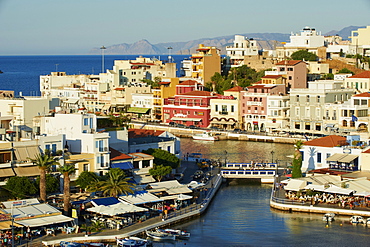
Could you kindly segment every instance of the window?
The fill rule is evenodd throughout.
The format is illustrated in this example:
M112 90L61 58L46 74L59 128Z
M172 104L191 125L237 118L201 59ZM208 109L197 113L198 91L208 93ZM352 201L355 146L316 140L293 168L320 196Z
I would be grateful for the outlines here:
M320 96L317 96L317 103L320 103Z
M321 160L321 153L317 153L317 162L319 163L323 162Z
M215 110L217 113L218 109L218 105L215 105Z
M231 105L231 112L234 112L234 105Z
M50 144L46 144L48 145L45 145L45 150L47 150L51 151L50 146Z
M90 123L88 121L90 120L88 118L84 118L83 122L84 120L84 126L86 126Z
M168 152L171 152L171 146L168 146L167 149Z
M296 102L299 102L299 95L297 95L296 98Z
M90 164L83 164L83 171L89 171L88 166Z
M310 96L308 94L306 97L306 102L309 103L310 101Z
M52 150L51 151L53 155L55 155L57 150L57 145L56 144L52 144Z

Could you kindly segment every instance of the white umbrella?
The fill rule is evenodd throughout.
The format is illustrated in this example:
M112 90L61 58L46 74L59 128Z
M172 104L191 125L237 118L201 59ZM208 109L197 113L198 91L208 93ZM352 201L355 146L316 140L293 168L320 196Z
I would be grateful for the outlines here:
M149 209L145 208L139 207L131 204L119 203L115 204L106 206L102 205L94 207L87 209L87 211L93 212L104 215L113 216L121 214L137 212L149 211L147 210Z
M177 200L185 200L193 198L193 196L191 196L183 194L179 194L177 198Z

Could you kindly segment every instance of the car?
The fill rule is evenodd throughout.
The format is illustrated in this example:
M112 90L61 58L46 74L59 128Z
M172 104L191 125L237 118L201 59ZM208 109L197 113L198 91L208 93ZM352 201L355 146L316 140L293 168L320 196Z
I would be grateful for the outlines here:
M214 126L210 126L212 127L209 127L209 129L217 131L220 130L220 129Z
M169 126L176 126L176 123L174 122L169 122Z
M198 127L194 125L190 125L189 127L188 125L188 128L193 129L198 129Z
M177 124L176 126L180 128L186 128L186 125L182 124Z
M241 133L242 130L238 128L237 128L233 130L233 132L240 133Z

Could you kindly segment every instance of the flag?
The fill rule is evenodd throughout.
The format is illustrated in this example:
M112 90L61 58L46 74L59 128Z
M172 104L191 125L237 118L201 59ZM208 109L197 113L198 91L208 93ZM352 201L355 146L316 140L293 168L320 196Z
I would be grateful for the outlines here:
M354 115L352 115L352 120L353 122L358 121L358 118Z

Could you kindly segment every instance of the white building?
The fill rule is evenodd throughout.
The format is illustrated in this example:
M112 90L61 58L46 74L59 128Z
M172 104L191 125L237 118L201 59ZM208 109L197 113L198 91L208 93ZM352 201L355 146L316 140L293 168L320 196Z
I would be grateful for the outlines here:
M306 26L298 33L293 33L292 31L290 38L290 42L286 43L284 47L300 47L311 48L324 46L324 36L321 35L321 32L317 32L315 28L313 28Z
M256 56L258 55L258 48L257 41L256 41L252 39L248 39L245 37L241 35L235 35L234 42L233 46L227 46L226 49L228 61L228 64L232 67L238 67L244 65L244 59L245 57Z

